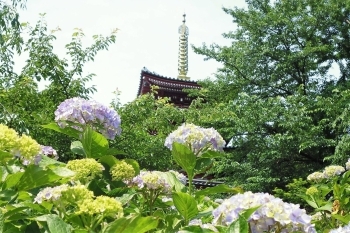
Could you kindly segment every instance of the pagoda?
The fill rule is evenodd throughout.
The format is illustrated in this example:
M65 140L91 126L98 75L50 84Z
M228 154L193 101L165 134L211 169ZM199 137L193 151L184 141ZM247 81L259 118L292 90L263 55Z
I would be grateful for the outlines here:
M176 106L182 108L188 108L192 101L192 98L188 96L184 89L200 89L200 86L195 81L191 81L187 75L188 69L188 38L189 32L188 28L185 23L186 21L185 19L186 15L184 14L183 24L178 28L179 36L179 43L178 66L178 74L177 78L173 78L162 76L154 72L149 71L145 66L141 72L139 87L137 95L142 95L151 92L151 86L157 86L157 92L156 97L165 97L169 98L170 103L172 103Z

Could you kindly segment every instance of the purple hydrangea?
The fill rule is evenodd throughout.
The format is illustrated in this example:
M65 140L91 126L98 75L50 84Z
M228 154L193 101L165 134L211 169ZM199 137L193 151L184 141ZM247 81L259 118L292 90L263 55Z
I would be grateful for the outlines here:
M68 99L60 104L55 112L55 120L61 128L67 127L71 127L81 131L83 130L83 126L89 125L95 130L99 132L109 139L114 139L116 135L118 135L122 132L120 127L121 121L120 117L116 111L93 100L88 100L76 97L74 98Z
M330 231L328 232L331 233L349 233L350 231L350 224L347 225L342 227L336 228L338 229L333 229Z
M265 232L278 228L284 232L304 232L311 233L316 232L314 227L311 223L311 216L307 215L306 211L302 209L298 205L284 202L280 199L266 193L257 193L248 192L235 195L228 199L224 200L222 204L216 208L213 212L214 219L212 224L221 225L229 225L238 218L240 213L250 208L259 207L250 217L248 220L250 227L252 233Z
M165 141L165 146L171 150L174 142L175 142L189 146L194 153L198 155L205 150L222 151L224 146L225 146L225 142L220 134L213 128L204 128L197 126L193 124L187 124L185 123L178 128L178 129L173 132L169 134Z
M56 160L58 159L57 151L50 146L45 146L41 145L41 152L40 154Z
M153 190L157 190L165 194L167 194L171 192L171 187L163 177L156 171L141 171L139 175L135 176L132 180L127 182L129 186L135 186L139 188L140 189Z

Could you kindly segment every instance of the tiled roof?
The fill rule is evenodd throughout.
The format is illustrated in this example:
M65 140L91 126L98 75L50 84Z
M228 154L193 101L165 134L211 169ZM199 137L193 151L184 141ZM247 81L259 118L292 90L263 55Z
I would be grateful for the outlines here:
M167 89L173 91L182 91L182 89L186 89L199 88L201 87L194 81L184 80L175 78L171 78L163 76L160 75L154 72L149 71L146 67L144 67L141 72L139 86L137 95L141 95L142 82L144 77L147 76L150 83L150 85L155 85L161 87L159 88Z

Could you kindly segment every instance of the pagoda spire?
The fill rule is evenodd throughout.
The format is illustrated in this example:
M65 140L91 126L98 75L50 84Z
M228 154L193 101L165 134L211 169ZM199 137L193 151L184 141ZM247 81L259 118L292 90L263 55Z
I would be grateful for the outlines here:
M179 45L178 64L178 69L179 73L178 78L179 79L189 80L191 78L187 77L188 65L188 38L189 30L187 26L185 25L186 19L186 14L183 14L184 19L182 20L183 24L179 27L178 31L180 35L179 36Z

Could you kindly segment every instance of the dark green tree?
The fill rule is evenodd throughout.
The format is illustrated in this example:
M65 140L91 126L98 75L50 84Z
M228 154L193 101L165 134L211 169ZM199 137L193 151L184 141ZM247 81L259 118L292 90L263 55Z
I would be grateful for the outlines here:
M198 109L215 112L218 107L224 105L227 112L231 112L232 117L227 118L227 113L220 118L221 114L217 114L217 118L211 125L220 131L224 130L231 141L228 156L217 164L215 173L236 184L244 184L247 189L266 191L271 191L274 186L282 187L294 178L302 177L332 162L342 163L347 159L349 150L348 123L347 103L344 98L347 94L350 63L349 45L350 25L346 22L350 17L350 5L348 1L330 0L279 0L275 1L265 0L247 0L247 8L222 9L232 17L237 29L222 35L231 41L231 46L222 46L215 44L208 46L194 47L195 52L222 63L222 67L218 71L214 82L207 80L202 82L203 88L197 95L204 97L206 103L200 104ZM204 118L208 125L212 123ZM333 71L339 68L339 72Z
M91 46L83 47L82 40L84 33L80 30L75 30L70 43L66 45L67 58L61 58L54 52L52 43L56 39L55 34L58 30L49 31L43 15L41 15L39 20L34 26L24 23L20 24L20 18L17 11L19 7L25 7L25 1L13 1L11 5L5 1L0 1L0 106L0 123L4 123L22 133L29 134L41 144L50 145L57 149L62 160L66 160L72 157L69 151L70 140L66 137L42 128L41 125L54 121L54 111L61 102L68 98L77 97L88 98L95 91L95 87L86 87L87 82L93 78L94 74L84 75L83 69L86 62L93 61L99 51L107 49L109 45L115 42L115 30L111 35L106 37L99 35L93 36L94 41ZM19 73L14 72L15 56L28 56L25 65ZM42 91L38 91L38 82L43 80L48 81L46 88Z

